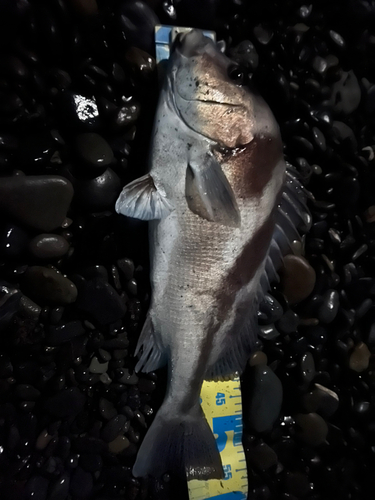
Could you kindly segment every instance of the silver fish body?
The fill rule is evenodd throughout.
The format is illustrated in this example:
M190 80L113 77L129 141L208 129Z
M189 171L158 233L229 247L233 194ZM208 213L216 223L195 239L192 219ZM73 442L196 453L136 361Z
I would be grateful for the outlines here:
M297 179L286 169L278 126L268 106L257 93L235 83L229 75L232 62L206 37L194 30L181 37L173 52L164 86L161 93L154 127L149 174L126 185L117 202L116 210L124 215L150 220L150 238L152 301L137 349L141 354L136 370L150 371L168 363L169 381L165 399L141 446L133 472L137 477L149 474L157 475L169 470L194 478L202 479L222 477L222 467L214 438L200 409L199 396L203 380L224 377L243 370L256 337L256 312L271 278L276 276L275 269L290 240L296 233L297 219L307 222L303 204L296 199L302 190ZM289 208L279 214L283 204Z

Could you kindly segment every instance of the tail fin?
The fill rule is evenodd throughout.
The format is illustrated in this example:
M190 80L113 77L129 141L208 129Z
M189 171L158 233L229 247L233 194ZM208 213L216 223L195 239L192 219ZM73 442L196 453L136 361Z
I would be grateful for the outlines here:
M224 477L220 455L216 445L216 441L199 404L185 415L177 415L172 411L171 404L165 402L157 414L139 450L133 470L133 476L140 477L148 475L159 476L167 472L172 472L186 479L220 479Z

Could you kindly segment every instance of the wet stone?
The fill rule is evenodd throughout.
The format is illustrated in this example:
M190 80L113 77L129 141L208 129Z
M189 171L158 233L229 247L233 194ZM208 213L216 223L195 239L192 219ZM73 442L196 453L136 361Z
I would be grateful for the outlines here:
M32 266L27 269L24 275L23 285L26 292L37 304L54 304L59 305L70 304L76 301L77 295L77 290L75 285L70 280L54 269L40 266Z
M68 252L69 248L69 244L66 239L61 236L53 234L40 234L31 240L29 246L29 250L32 255L37 258L42 259L55 259L60 258Z
M282 317L283 313L283 309L279 302L270 294L265 294L264 298L262 302L259 306L258 319L261 324L265 324L274 323Z
M250 70L254 70L258 67L259 57L255 48L252 42L248 40L243 40L245 41L240 42L237 46L230 51L230 55L232 59L233 59L240 64L246 67L249 67Z
M134 264L132 260L127 258L122 258L117 261L117 265L120 270L124 276L125 280L130 281L133 277L135 268Z
M318 147L321 151L325 151L326 149L326 140L323 134L317 127L313 127L312 130L314 141Z
M62 391L55 395L47 399L45 405L44 404L46 410L53 415L60 418L65 418L75 416L83 410L86 400L86 398L82 392L76 387L71 388L62 390Z
M332 92L331 103L336 112L348 115L358 108L361 98L361 90L356 76L353 71L347 72L343 71L340 80L332 86Z
M23 254L28 242L29 237L26 231L16 225L12 224L6 224L0 233L0 254L5 257L12 258L18 257Z
M79 464L82 468L84 471L93 473L102 469L103 463L102 457L100 455L96 454L87 454L83 453L80 457Z
M244 409L245 417L250 427L258 432L263 432L270 431L280 412L283 394L283 390L280 380L270 368L266 366L254 366L250 368L249 395L249 403L246 409Z
M155 25L159 24L159 20L154 11L144 2L139 0L137 0L130 2L122 2L118 12L119 20L121 27L125 34L126 38L130 44L135 46L149 53L152 53L154 48L154 40L153 38Z
M288 472L286 476L286 487L287 491L296 497L299 498L306 496L310 490L310 484L308 475L304 473L300 472Z
M337 410L339 406L339 398L337 394L333 391L320 384L316 384L313 390L305 394L302 399L302 403L305 410L310 413L315 411L324 417L329 417L334 414Z
M329 35L331 39L335 44L337 46L342 49L344 49L346 45L345 42L345 41L341 35L333 30L329 30Z
M339 307L339 293L335 290L329 290L322 296L322 305L318 309L318 319L323 323L328 324L332 322L335 318L337 314Z
M101 454L106 452L108 448L106 443L101 439L95 437L87 436L77 437L73 442L73 446L74 450L78 453L86 453Z
M328 432L328 427L324 419L319 415L315 413L301 414L302 413L295 415L295 420L297 425L296 434L298 438L308 445L313 447L318 446L325 442Z
M301 359L300 366L301 373L303 382L308 385L314 378L316 373L315 368L315 364L314 359L312 354L308 352L303 355Z
M80 321L72 321L63 325L57 326L52 326L48 327L46 340L48 344L54 346L59 345L85 333L85 329Z
M267 365L267 356L264 352L260 351L255 351L251 356L249 360L249 366L266 365Z
M109 443L114 440L114 439L125 431L125 427L127 422L127 418L123 415L119 414L114 417L106 423L101 432L101 436L104 441Z
M305 258L301 256L291 255L287 255L284 260L284 263L280 273L282 291L288 300L290 304L295 304L300 302L309 296L314 289L316 278L316 274L314 270Z
M14 393L16 397L22 400L31 401L33 401L39 398L41 393L36 388L31 385L25 384L20 384L16 386Z
M101 175L91 179L72 179L75 190L75 198L80 205L87 209L92 210L99 211L112 208L121 190L121 183L119 177L111 168L107 168Z
M26 497L35 500L46 500L49 483L48 479L47 479L42 476L38 475L33 475L28 481L25 487L26 493Z
M73 189L71 183L66 179L60 176L45 175L41 176L23 176L3 177L0 186L0 208L3 212L16 219L20 222L35 229L43 231L49 231L61 226L67 214L73 195Z
M371 356L371 352L366 344L362 342L356 345L353 351L350 356L349 361L349 365L350 369L359 373L360 373L368 369L369 365L369 361Z
M77 467L73 472L71 477L70 488L70 492L73 497L79 499L84 499L89 498L93 488L93 478L91 473L84 471L81 467Z
M77 135L76 140L76 149L80 159L84 164L93 169L104 169L112 163L114 158L113 151L105 139L97 133L86 133Z
M79 289L79 295L77 303L78 308L92 315L95 321L101 324L108 324L113 323L119 320L125 315L126 309L125 305L121 298L112 286L97 279L85 282ZM108 348L105 344L103 347Z
M278 459L277 455L275 452L270 446L263 442L251 447L250 446L247 456L251 464L256 468L261 471L265 471L277 465Z
M0 311L0 327L4 327L8 325L12 319L19 309L21 299L21 295L20 291L4 281L0 281L0 302L1 306Z
M89 371L92 373L96 373L101 374L105 373L108 369L108 362L100 363L97 357L95 356L94 356L91 361L89 368Z
M118 454L122 452L129 447L130 443L129 439L125 436L117 436L113 441L109 443L109 451L115 454Z
M64 472L59 478L52 483L50 487L50 491L49 500L65 500L68 495L70 483L70 475L68 472Z
M138 386L139 390L144 393L150 394L151 393L155 390L156 386L156 384L154 380L149 379L142 377L139 379Z
M155 59L146 52L136 47L132 47L125 53L125 59L133 70L134 71L139 72L141 76L146 77L150 76L154 72L156 64Z
M297 331L297 328L300 322L300 320L299 316L295 312L290 309L285 312L285 313L277 323L277 327L281 332L286 333L292 333Z

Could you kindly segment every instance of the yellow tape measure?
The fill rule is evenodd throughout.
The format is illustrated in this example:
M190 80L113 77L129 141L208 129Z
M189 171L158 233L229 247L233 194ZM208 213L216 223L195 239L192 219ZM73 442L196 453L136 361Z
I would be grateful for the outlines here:
M225 477L221 480L214 479L206 481L192 480L188 482L189 500L246 500L248 488L246 460L242 443L242 404L240 380L238 377L232 380L217 382L203 382L201 394L201 405L207 420L216 438L217 445L221 456Z

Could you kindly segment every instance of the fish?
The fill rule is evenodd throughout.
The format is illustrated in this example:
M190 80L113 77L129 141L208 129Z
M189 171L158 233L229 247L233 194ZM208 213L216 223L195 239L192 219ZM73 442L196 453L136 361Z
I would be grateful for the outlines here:
M134 477L159 476L168 471L186 478L204 480L223 477L223 469L215 438L200 407L200 392L203 381L224 379L243 372L257 337L257 311L282 262L283 255L292 250L292 242L299 239L301 230L311 223L306 204L306 193L295 170L285 162L279 127L269 107L256 90L238 80L235 63L223 53L220 47L197 30L178 35L174 44L158 102L151 143L148 173L125 186L116 203L116 211L123 215L149 221L151 304L134 354L140 356L135 370L149 372L168 365L168 381L165 398L140 447L133 470Z

